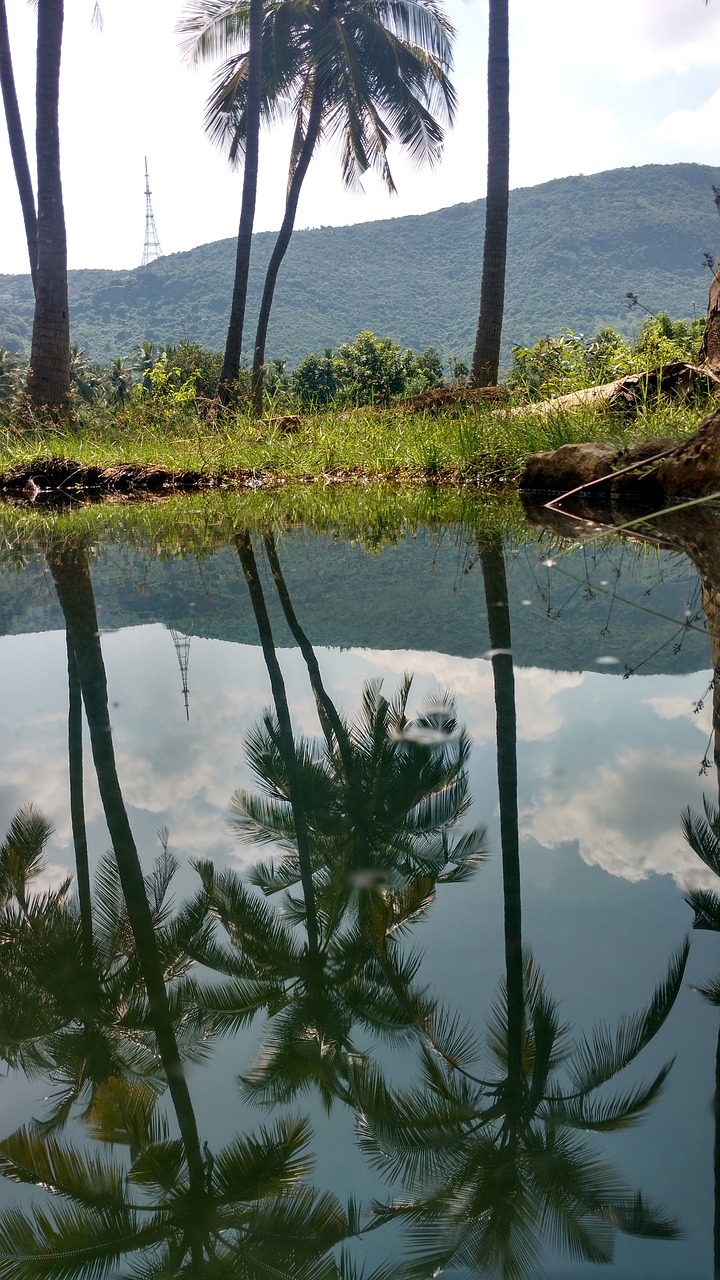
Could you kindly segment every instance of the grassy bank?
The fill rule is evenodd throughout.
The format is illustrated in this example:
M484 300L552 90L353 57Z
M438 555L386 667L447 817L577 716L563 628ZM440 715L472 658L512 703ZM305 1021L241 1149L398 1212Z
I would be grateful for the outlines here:
M546 416L485 404L456 404L437 411L408 412L401 405L382 411L368 408L340 414L308 414L296 420L271 419L262 423L240 414L222 415L213 410L201 416L192 406L157 403L134 404L122 409L80 408L74 422L57 425L33 419L0 425L0 476L5 477L54 461L70 460L81 468L116 468L161 469L175 475L188 475L188 485L215 482L233 484L334 479L386 480L402 483L434 482L498 485L515 480L529 454L571 441L598 440L623 446L652 436L682 436L692 433L709 406L696 401L693 405L668 402L630 416L585 408Z

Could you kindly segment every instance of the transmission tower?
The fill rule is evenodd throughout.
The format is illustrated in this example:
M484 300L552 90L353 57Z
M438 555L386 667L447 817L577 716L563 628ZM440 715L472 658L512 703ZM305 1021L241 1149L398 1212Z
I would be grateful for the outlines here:
M145 196L146 206L144 250L143 248L142 266L146 266L152 261L163 257L159 241L151 201L151 194L147 162L147 157L145 157Z
M189 722L189 692L187 680L191 637L183 634L170 627L170 632L175 648L182 679L182 688L187 721Z

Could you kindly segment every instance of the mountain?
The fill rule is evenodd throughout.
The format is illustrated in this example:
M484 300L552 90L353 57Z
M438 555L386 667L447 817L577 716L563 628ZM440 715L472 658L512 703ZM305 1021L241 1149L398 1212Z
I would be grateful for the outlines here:
M560 179L511 192L504 351L565 327L590 335L606 324L629 336L638 328L639 313L628 311L626 295L631 290L650 311L667 310L675 319L704 311L710 277L703 258L720 244L720 226L711 188L720 182L719 169L694 164L652 165ZM295 232L280 276L267 347L269 356L286 358L292 368L308 353L334 347L366 328L419 351L433 344L444 354L469 359L478 309L485 203L478 200L420 216ZM224 347L234 264L235 240L222 240L128 271L86 270L70 272L72 338L99 364L131 355L144 338L163 343L189 339L215 351ZM0 276L0 343L12 350L29 349L33 302L29 276ZM276 235L261 232L254 237L246 338L252 340L262 278Z

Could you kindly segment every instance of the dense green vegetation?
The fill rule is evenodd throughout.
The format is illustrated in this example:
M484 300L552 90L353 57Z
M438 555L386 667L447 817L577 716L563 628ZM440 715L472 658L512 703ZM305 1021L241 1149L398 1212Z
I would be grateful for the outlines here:
M626 294L632 290L650 310L687 318L704 313L710 278L702 255L716 252L719 227L711 190L720 172L707 166L682 164L667 166L653 165L557 180L511 193L504 345L505 365L513 345L525 345L569 327L576 333L595 334L608 324L626 337L637 332L639 313L628 309ZM358 225L295 232L284 266L270 324L268 355L295 367L309 354L342 344L367 328L417 352L436 346L446 362L452 354L468 362L477 315L484 200L424 215ZM144 339L158 343L194 341L211 350L222 350L227 328L235 242L229 239L178 254L129 272L83 271L69 273L72 340L101 365L128 358ZM34 301L29 275L0 277L0 346L28 351ZM275 235L265 232L254 236L248 306L254 313Z
M73 414L51 424L22 400L23 363L0 350L0 474L34 471L40 485L61 483L47 471L53 460L79 468L162 469L186 485L271 485L294 481L363 479L497 485L516 478L529 454L571 441L597 439L624 446L646 437L691 434L707 406L696 399L648 399L631 414L585 407L537 412L532 401L677 359L692 359L701 338L703 321L672 321L665 313L645 319L634 345L607 328L590 341L569 332L515 350L507 383L489 398L465 389L466 369L455 361L447 381L439 354L432 348L418 355L365 331L352 342L307 359L290 375L279 360L269 368L270 414L260 423L248 401L249 375L246 371L233 404L223 406L214 395L222 357L189 343L159 348L144 342L132 366L117 360L106 371L89 364L80 350L73 351ZM79 480L80 492L90 487L113 488L114 477ZM437 398L449 384L450 398Z
M266 368L265 381L274 413L292 414L323 409L335 411L368 406L380 407L447 387L461 390L467 386L469 371L465 363L452 356L447 367L434 346L419 354L365 330L351 342L307 356L290 375L283 360L276 359ZM656 316L646 316L634 341L628 341L607 326L591 339L569 330L537 340L531 347L515 347L503 390L517 401L544 399L618 378L626 373L652 371L673 360L696 361L706 324L704 318L674 321L663 311ZM82 348L71 348L71 374L75 402L108 408L146 410L191 409L200 419L217 416L221 407L216 397L223 356L186 341L159 346L145 340L127 363L117 358L108 369L92 363ZM0 346L0 416L10 419L25 384L26 363ZM224 406L224 422L233 416L230 400L242 411L250 402L251 376L244 367Z

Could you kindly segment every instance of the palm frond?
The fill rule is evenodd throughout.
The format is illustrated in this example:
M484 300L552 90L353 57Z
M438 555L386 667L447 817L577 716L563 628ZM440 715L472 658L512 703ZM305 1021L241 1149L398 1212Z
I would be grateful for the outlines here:
M671 958L667 974L663 982L658 986L648 1007L623 1019L614 1031L605 1025L596 1028L589 1038L584 1036L568 1059L568 1067L576 1096L593 1090L612 1078L627 1066L655 1036L663 1025L671 1010L679 992L688 957L689 944L687 940Z

